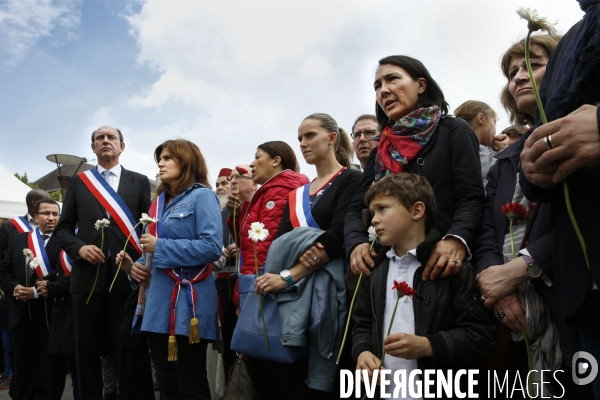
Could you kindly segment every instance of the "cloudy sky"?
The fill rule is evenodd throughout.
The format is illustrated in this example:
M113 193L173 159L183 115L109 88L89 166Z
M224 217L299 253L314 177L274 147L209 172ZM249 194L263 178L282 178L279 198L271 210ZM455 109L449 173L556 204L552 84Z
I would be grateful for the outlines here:
M123 128L127 148L121 158L121 165L154 178L157 169L151 155L156 146L166 139L182 137L196 142L206 157L213 182L220 168L252 160L257 145L270 140L288 141L302 161L296 140L297 128L304 117L317 111L331 114L348 132L356 115L374 112L373 76L378 59L391 54L406 54L421 60L441 86L452 109L470 98L488 102L499 113L498 132L509 124L497 98L504 83L498 60L507 48L526 34L526 24L514 11L520 6L533 8L553 21L559 19L558 33L564 33L583 16L575 0L456 0L423 0L415 3L397 0L307 0L295 2L276 0L233 1L181 0L1 0L0 5L0 162L12 172L26 173L34 181L54 168L45 158L47 154L64 153L95 159L88 140L92 131L103 124ZM301 163L302 172L314 178L314 167Z

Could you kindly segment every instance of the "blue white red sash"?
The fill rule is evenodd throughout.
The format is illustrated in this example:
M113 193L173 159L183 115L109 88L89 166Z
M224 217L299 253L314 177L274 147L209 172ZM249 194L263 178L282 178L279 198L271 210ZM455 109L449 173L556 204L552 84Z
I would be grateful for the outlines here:
M13 225L17 230L19 233L30 232L34 229L33 228L30 224L24 217L20 216L21 217L17 217L10 220Z
M31 251L38 261L38 265L36 268L36 273L39 278L42 278L47 275L52 271L52 267L49 260L45 249L44 242L41 236L40 231L38 227L28 233L28 246Z
M61 250L59 258L60 258L60 262L63 270L65 274L66 277L70 276L72 270L72 266L73 262L66 252L63 250Z
M82 172L78 174L82 181L92 194L109 213L112 218L117 224L126 237L129 236L137 222L122 199L110 186L106 180L100 174L96 168L91 170ZM139 239L138 232L134 231L129 240L131 244L138 254L142 254Z
M309 183L290 192L288 200L289 202L289 208L290 220L294 228L301 227L308 227L319 228L318 224L314 221L311 211L309 192L310 192L310 183Z

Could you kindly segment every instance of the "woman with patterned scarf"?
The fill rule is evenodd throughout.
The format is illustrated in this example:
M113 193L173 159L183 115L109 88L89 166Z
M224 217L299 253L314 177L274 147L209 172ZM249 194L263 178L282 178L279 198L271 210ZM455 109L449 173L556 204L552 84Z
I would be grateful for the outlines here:
M481 178L478 142L468 123L461 119L448 115L448 106L441 89L421 62L408 56L390 56L380 60L375 74L374 87L376 95L376 113L382 133L377 148L372 151L363 175L360 187L348 210L345 223L345 246L352 269L356 277L362 272L368 276L374 263L375 252L369 252L369 244L366 229L362 220L362 211L366 208L363 197L371 184L390 173L410 172L424 176L429 180L435 192L438 214L434 226L443 236L430 257L423 274L424 280L448 276L461 270L463 260L470 260L482 219L484 192Z

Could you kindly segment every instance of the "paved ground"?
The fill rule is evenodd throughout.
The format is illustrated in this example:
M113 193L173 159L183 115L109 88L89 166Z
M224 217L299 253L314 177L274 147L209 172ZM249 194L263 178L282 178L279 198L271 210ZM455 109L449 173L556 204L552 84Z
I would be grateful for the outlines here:
M67 381L65 385L65 390L62 397L62 400L73 400L72 387L70 375L67 375ZM0 393L0 400L9 400L11 399L8 394L8 390L1 390ZM155 392L155 399L158 400L160 399L159 392Z

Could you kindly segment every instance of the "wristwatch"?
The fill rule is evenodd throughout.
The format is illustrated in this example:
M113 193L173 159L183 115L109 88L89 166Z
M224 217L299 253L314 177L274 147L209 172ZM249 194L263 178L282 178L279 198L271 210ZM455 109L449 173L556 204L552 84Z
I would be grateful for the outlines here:
M528 256L524 255L522 255L523 260L527 263L526 272L527 275L532 278L537 278L541 276L543 271L542 270L539 266L534 260L534 259Z
M286 269L280 272L280 274L281 278L285 280L288 286L289 287L294 285L294 282L291 275L290 271L287 269Z

